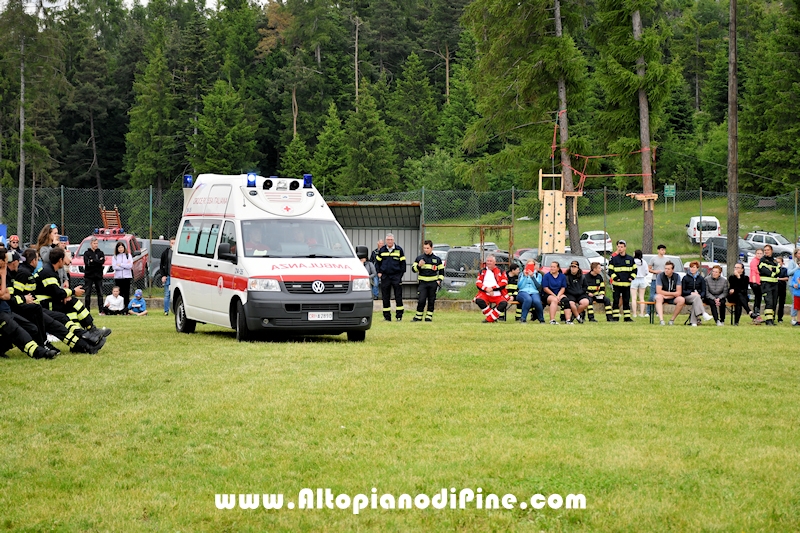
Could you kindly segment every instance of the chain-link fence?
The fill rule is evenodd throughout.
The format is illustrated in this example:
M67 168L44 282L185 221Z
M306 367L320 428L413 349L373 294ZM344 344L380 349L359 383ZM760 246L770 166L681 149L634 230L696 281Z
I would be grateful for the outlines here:
M327 197L327 201L377 201L384 202L421 201L424 224L514 224L517 246L536 246L539 214L541 207L537 190L512 190L477 192L469 190L447 191L420 190L378 195ZM96 189L72 189L63 187L54 189L26 189L24 193L22 227L17 224L18 189L0 188L0 222L7 224L7 234L19 234L22 241L34 241L43 225L56 223L74 244L102 225L99 209L101 198ZM119 207L124 228L144 238L151 236L168 238L176 233L183 209L183 194L181 190L126 189L102 191L102 203L107 208ZM577 202L581 231L607 228L612 238L631 238L641 234L641 203L622 191L606 189L585 190ZM683 232L686 243L685 226L691 216L715 216L720 219L724 233L727 219L727 197L723 192L691 191L676 191L675 198L665 199L661 194L655 208L655 240L677 240L677 235ZM767 197L739 194L740 234L759 229L778 232L797 243L797 191L779 196ZM437 241L453 244L466 244L476 238L476 232L457 228L431 228L427 235Z

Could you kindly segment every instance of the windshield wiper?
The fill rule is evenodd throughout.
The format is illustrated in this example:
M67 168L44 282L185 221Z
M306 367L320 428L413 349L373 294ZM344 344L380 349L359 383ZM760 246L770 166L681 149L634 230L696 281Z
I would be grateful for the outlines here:
M333 258L335 257L331 255L319 254L310 254L302 257L311 258Z

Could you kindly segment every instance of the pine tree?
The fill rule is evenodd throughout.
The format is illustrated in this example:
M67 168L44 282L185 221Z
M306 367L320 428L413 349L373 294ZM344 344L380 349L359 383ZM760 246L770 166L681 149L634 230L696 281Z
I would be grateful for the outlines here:
M458 49L459 40L462 32L459 22L468 0L430 0L430 13L424 24L423 45L424 50L433 54L444 63L445 89L445 101L449 101L450 95L450 77L452 69L451 63Z
M360 97L358 110L348 117L345 128L348 147L348 157L346 171L340 191L353 195L359 194L388 192L397 190L398 183L394 145L385 122L380 117L369 91L365 91Z
M416 54L412 53L404 64L402 76L397 83L397 87L391 99L390 110L388 118L395 140L398 155L403 162L408 158L415 159L421 157L432 143L436 135L438 114L432 90L422 62Z
M317 139L317 146L311 164L313 173L318 181L322 180L323 195L328 194L346 194L340 190L340 184L343 178L343 173L347 163L347 144L344 130L335 105L331 102L324 127Z
M300 178L311 170L308 151L305 143L298 134L291 141L284 152L281 158L281 166L278 174L283 177Z
M467 72L457 64L453 70L453 75L449 102L444 105L440 117L440 123L437 131L436 144L452 155L461 154L464 137L468 127L477 119L474 98L471 91L467 77Z
M255 140L256 126L250 123L244 111L244 107L238 94L228 82L219 79L214 85L211 92L203 98L203 110L198 119L198 132L196 143L189 145L189 157L197 173L210 172L225 174L237 174L253 170L255 166Z
M130 129L126 135L127 149L125 157L125 169L131 175L130 184L135 188L144 188L154 186L157 192L157 200L160 205L161 191L170 184L175 175L174 166L176 147L176 118L177 114L171 89L172 85L171 75L167 68L166 59L161 47L156 46L144 72L134 84L135 104L129 111L130 121Z

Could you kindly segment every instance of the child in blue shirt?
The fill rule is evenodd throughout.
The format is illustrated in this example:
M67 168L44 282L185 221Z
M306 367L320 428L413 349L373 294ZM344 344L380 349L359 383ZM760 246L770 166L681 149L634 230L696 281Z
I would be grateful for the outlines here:
M132 315L143 316L147 314L146 304L143 298L143 294L141 289L137 289L135 292L134 297L129 303L128 308L128 313Z

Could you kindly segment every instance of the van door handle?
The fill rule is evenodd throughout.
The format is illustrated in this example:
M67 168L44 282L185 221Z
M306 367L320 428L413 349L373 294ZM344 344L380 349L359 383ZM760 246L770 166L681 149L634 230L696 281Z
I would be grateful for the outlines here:
M209 267L213 266L209 263L209 264L206 265Z

